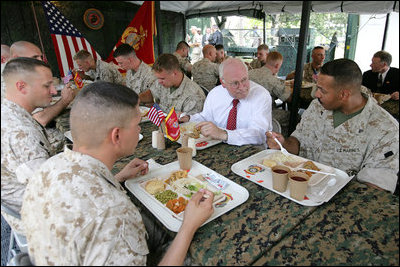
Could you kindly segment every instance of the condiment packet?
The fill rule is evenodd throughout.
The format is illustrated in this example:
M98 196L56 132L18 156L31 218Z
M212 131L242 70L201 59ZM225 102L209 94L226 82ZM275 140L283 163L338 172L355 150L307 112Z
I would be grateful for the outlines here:
M202 175L205 180L217 188L217 189L222 190L226 188L226 187L230 184L225 181L219 178L214 174L210 173L207 173Z

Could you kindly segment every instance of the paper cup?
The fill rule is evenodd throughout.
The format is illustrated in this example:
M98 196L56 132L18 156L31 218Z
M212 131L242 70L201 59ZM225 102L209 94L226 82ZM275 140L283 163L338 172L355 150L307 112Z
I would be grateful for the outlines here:
M165 144L165 140L164 136L162 132L158 132L157 135L157 149L162 150L164 150L166 148Z
M188 147L188 144L189 136L185 134L182 136L182 140L181 144L182 142L182 147Z
M192 148L186 147L181 147L176 150L180 167L183 170L190 170L192 166Z
M289 181L290 197L300 201L304 200L304 197L307 191L308 183L309 178L307 174L300 172L291 172L289 175Z
M288 176L290 172L290 170L288 167L281 165L277 165L271 168L272 173L273 185L273 189L278 191L281 192L285 192L287 188L288 180Z

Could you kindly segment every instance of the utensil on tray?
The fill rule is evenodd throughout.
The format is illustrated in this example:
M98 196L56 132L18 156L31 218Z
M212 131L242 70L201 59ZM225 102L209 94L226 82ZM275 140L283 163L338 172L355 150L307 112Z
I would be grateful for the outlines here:
M332 176L336 176L336 174L334 173L330 173L319 171L314 170L310 169L301 168L297 168L297 170L301 170L317 173L324 174Z
M335 185L337 181L335 178L331 178L327 183L327 185L320 193L319 191L319 196L322 196L326 191L328 187L331 187Z

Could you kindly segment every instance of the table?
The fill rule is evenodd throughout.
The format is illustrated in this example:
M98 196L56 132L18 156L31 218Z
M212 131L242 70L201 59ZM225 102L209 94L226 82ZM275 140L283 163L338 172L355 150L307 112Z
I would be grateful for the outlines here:
M385 109L387 111L394 117L399 121L399 100L395 100L391 99L381 104L381 107Z
M232 146L222 143L206 149L197 151L195 160L246 188L250 195L246 202L202 227L196 233L189 249L193 264L202 265L281 265L285 264L296 265L387 265L399 265L399 197L383 191L379 191L353 180L343 188L331 201L320 206L310 207L300 205L233 173L230 167L235 163L264 149L260 146ZM115 174L125 166L132 158L137 157L146 160L153 158L157 163L166 164L177 160L176 150L180 145L166 139L166 150L158 150L151 147L151 132L158 128L150 122L140 123L144 138L140 141L134 154L116 162L112 171ZM56 124L62 129L68 129L66 117L62 115ZM144 206L129 192L127 192L135 205ZM172 236L177 234L168 230L152 217Z

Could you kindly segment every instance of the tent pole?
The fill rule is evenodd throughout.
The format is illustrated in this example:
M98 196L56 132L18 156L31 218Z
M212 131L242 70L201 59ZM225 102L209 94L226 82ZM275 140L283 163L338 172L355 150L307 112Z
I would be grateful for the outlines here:
M380 50L385 50L385 47L387 35L389 22L390 13L387 13L385 25L384 34L383 38L382 49Z
M290 112L289 131L289 135L295 130L297 123L298 106L301 87L303 75L303 70L306 56L307 48L307 42L309 30L309 26L311 5L311 1L303 1L302 6L302 10L300 31L298 47L297 52L296 67L295 71L294 86L291 107Z
M265 13L262 14L264 14L263 19L263 44L266 44L266 22Z
M158 55L164 54L163 53L162 39L161 18L160 1L155 1L155 13L157 32L157 39Z

